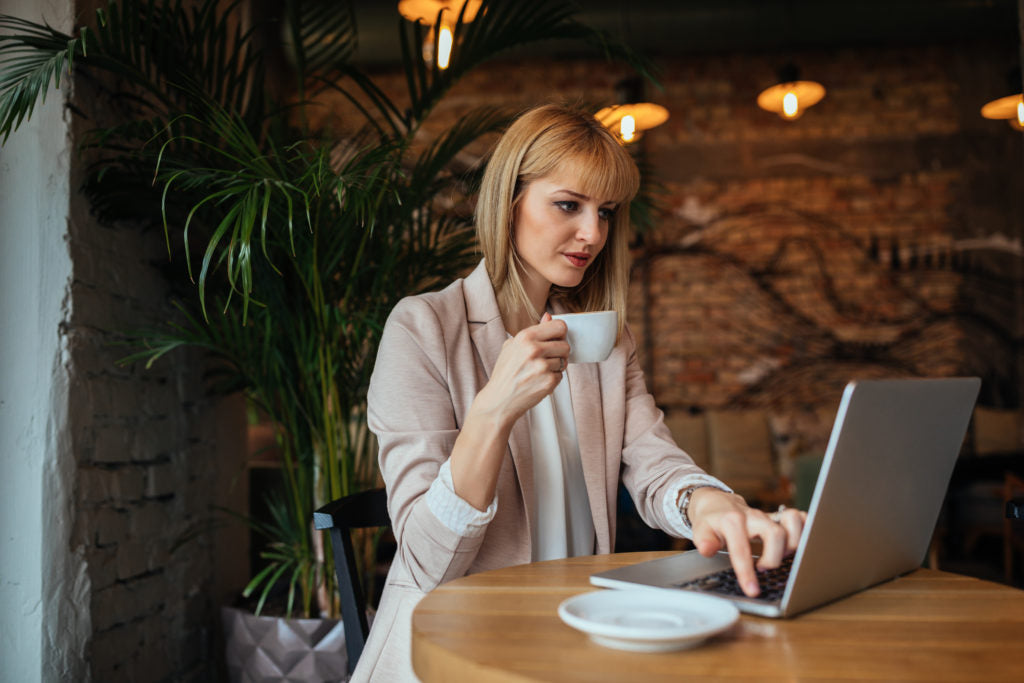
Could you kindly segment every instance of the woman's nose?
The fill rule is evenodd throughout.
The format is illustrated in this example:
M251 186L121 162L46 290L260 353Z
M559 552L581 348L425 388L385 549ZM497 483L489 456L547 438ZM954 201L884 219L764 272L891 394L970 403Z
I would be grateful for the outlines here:
M602 226L601 221L596 211L594 212L583 212L580 216L576 234L578 240L588 243L597 243L600 239Z

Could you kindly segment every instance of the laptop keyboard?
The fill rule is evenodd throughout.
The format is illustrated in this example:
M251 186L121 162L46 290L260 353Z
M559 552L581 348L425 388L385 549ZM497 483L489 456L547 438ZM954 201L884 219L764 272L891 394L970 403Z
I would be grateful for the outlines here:
M745 597L732 568L728 568L690 581L674 584L679 588L714 593L726 596L736 596ZM761 591L756 599L771 602L779 601L783 596L792 565L793 556L787 556L778 568L756 571Z

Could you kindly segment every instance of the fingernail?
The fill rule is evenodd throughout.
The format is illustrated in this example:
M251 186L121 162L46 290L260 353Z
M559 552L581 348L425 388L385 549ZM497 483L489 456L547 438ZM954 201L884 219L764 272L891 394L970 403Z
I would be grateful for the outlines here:
M759 585L756 580L752 580L745 584L745 592L749 595L756 595L759 591Z

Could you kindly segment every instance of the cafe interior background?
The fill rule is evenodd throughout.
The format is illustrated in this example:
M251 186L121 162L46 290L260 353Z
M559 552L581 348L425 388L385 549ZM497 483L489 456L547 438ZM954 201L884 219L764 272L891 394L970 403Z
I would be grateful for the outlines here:
M639 79L631 68L564 45L512 53L473 72L446 97L427 125L427 134L443 132L454 118L482 104L514 109L550 100L612 105L651 103L669 116L659 126L639 131L629 148L644 168L656 208L649 228L635 238L629 316L650 388L681 444L712 471L768 507L786 500L806 504L844 384L851 378L981 376L982 391L928 561L944 569L1023 586L1024 556L1003 523L1004 469L1021 471L1024 149L1019 123L982 117L984 104L1021 91L1021 36L1017 0L834 3L754 0L686 2L584 2L580 20L609 31L653 59L661 86ZM82 173L73 151L82 130L53 92L31 123L4 143L0 160L0 307L5 325L0 352L3 542L2 641L20 656L4 665L109 680L207 680L217 675L218 607L231 602L259 559L244 525L219 525L183 544L179 540L216 506L247 512L280 471L240 398L207 392L201 352L183 349L151 368L118 365L117 332L161 321L169 312L166 253L160 233L98 224L75 186ZM391 2L357 2L361 57L389 93L404 88L393 41L399 14ZM88 2L4 0L1 12L70 27L94 5ZM825 95L792 118L759 106L759 95L783 81L812 81ZM623 500L619 550L672 547L668 538L640 530ZM343 128L347 103L337 99L322 110ZM274 0L251 0L251 17L274 16ZM486 157L487 145L468 149L468 166Z

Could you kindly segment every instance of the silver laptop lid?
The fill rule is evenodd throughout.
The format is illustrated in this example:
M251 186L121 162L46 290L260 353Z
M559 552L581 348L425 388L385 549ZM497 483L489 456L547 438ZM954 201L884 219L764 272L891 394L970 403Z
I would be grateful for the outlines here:
M775 601L727 595L742 611L773 617L793 615L850 594L919 567L923 561L980 386L978 378L863 380L850 383L844 392L809 509L808 518L782 599ZM642 586L671 588L729 567L726 552L707 559L694 550L596 573L590 577L593 585L615 588Z
M845 389L809 509L806 529L794 559L793 571L782 602L782 612L789 616L920 567L923 562L980 386L979 378L929 379L862 380L849 383Z

